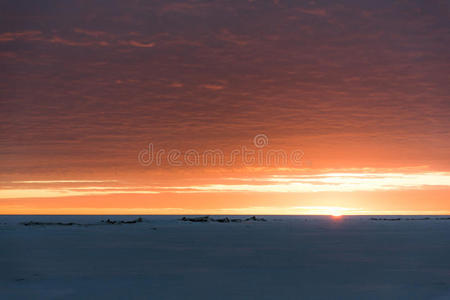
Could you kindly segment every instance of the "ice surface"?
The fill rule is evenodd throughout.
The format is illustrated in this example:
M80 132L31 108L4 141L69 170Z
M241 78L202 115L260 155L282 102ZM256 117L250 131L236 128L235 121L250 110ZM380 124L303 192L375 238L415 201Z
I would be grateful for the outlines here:
M450 221L430 219L389 221L373 220L367 216L358 216L335 218L324 216L264 216L265 222L244 220L250 216L226 216L230 219L242 219L242 222L198 222L180 221L181 216L142 216L143 222L114 224L100 220L123 221L135 220L140 216L0 216L0 299L255 299L450 299ZM26 226L20 223L29 221L55 224ZM226 217L214 216L215 220Z

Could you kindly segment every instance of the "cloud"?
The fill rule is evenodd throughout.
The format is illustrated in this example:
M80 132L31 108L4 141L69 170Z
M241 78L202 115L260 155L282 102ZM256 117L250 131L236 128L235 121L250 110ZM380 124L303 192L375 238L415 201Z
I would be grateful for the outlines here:
M26 180L22 181L13 181L10 183L19 184L21 183L26 184L42 184L61 183L100 183L113 182L117 182L117 180Z
M324 9L318 9L320 8L312 9L300 8L296 8L295 10L302 13L311 15L316 16L323 17L327 16L327 11Z
M368 191L413 189L441 188L450 188L450 173L423 173L425 174L377 173L370 174L362 173L326 173L315 175L301 175L296 177L284 176L274 176L266 178L243 178L244 183L236 184L209 184L201 186L174 187L166 188L172 190L179 190L209 192L262 192L285 193L335 192L345 192Z
M160 193L156 191L140 190L135 191L122 188L119 189L115 188L108 189L100 188L101 189L92 187L88 190L78 189L49 189L6 189L0 190L0 199L12 199L35 198L57 198L61 197L84 196L98 196L102 195L125 194L156 194Z
M93 2L88 16L70 5L52 9L37 3L32 18L27 8L14 3L14 13L0 12L7 32L0 34L2 48L2 102L0 111L2 178L24 180L68 172L76 178L84 174L110 173L138 175L147 172L138 165L136 155L149 140L157 146L176 149L230 147L247 144L252 137L261 132L268 133L271 146L288 151L293 148L301 149L314 168L363 167L393 168L405 165L429 165L431 170L450 170L448 155L450 149L448 91L448 19L441 12L425 9L418 13L418 3L408 1L396 6L364 1L343 6L333 3L316 6L282 1L275 10L272 3L238 1L231 3L224 1L195 2L166 0L158 2L136 2L110 5L106 11ZM296 184L318 189L344 187L314 178L314 182L292 182L288 188L301 190ZM288 182L264 182L284 186ZM298 16L296 20L287 20L290 15Z
M146 48L151 48L155 46L155 44L154 42L148 43L139 42L134 40L131 40L126 43L128 44L135 47Z
M176 88L180 88L184 86L184 84L177 82L175 82L168 85L171 87Z
M55 36L50 39L49 38L49 42L57 44L59 44L67 46L83 47L94 46L100 46L104 47L109 45L109 43L105 41L77 41L65 39L57 36Z
M165 4L159 8L159 13L161 14L176 13L180 14L197 15L201 15L214 6L214 3L198 2L191 2L185 1L183 2L179 2L169 3Z
M211 90L216 90L214 91L223 90L225 87L223 85L213 84L204 84L200 85L200 87Z
M164 186L160 185L129 186L114 180L53 180L31 181L16 181L10 182L14 186L7 188L3 188L0 192L0 199L52 197L85 196L123 194L148 194L171 193L183 194L196 193L233 193L237 192L268 193L306 193L329 192L393 191L397 190L450 189L450 173L440 172L406 174L402 173L324 173L305 175L281 175L261 176L252 178L248 176L237 178L223 178L209 179L210 183L199 185L187 185L183 186L171 185ZM86 185L90 183L118 183L114 186L106 185ZM29 184L25 186L19 184Z
M248 45L249 41L248 38L231 33L228 29L222 29L220 33L217 37L220 40L226 41L237 45L239 46L243 46Z
M105 32L101 31L96 31L84 29L79 28L75 28L74 31L74 32L85 35L98 38L99 37L104 36L108 36L109 34Z
M35 40L39 40L42 33L41 31L33 30L32 31L12 32L7 32L0 34L0 42L7 42L14 41L19 39L24 40L31 40L31 41Z
M61 37L62 33L59 35L47 36L43 35L41 31L10 32L0 34L0 42L12 42L17 40L21 40L31 42L36 41L41 42L45 42L67 46L78 47L92 47L99 46L104 47L109 46L124 45L142 48L150 48L155 46L155 42L147 43L133 40L117 40L118 37L108 33L99 31L92 31L84 29L75 28L73 32L87 36L82 38L72 36L68 37ZM134 34L130 34L129 37L136 35ZM102 41L98 39L102 37Z

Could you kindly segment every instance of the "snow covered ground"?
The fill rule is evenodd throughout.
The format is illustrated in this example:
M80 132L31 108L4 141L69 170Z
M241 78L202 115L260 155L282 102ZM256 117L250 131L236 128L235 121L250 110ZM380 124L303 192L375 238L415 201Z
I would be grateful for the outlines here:
M249 221L225 223L213 222L192 222L180 221L181 216L143 216L143 222L128 224L110 224L99 220L134 220L139 216L0 216L0 299L274 299L450 299L450 220L405 220L403 216L399 221L373 220L368 216L356 216L339 218L311 216L266 216L267 221ZM23 225L19 222L66 222L92 225Z

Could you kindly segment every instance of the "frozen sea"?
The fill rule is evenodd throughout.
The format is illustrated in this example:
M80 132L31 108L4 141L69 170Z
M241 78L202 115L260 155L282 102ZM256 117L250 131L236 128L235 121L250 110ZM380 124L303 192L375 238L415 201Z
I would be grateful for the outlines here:
M422 221L423 216L400 216L401 220L370 220L374 217L395 219L395 216L346 216L339 218L324 216L263 216L267 221L250 221L225 223L211 222L198 223L180 221L181 216L142 216L143 222L132 224L108 224L100 220L133 220L140 216L0 216L0 299L450 299L450 220L437 220L438 215ZM19 223L28 221L53 223L62 222L74 222L82 225L63 226L59 225L24 225ZM227 217L244 219L248 216Z

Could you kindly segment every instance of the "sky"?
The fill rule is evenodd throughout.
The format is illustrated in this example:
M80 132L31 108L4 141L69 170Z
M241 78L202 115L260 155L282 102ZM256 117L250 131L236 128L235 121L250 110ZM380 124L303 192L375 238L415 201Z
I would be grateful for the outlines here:
M57 1L4 0L0 4L0 214L450 214L450 22L448 1L374 1L362 0L332 1L243 0L179 1Z

